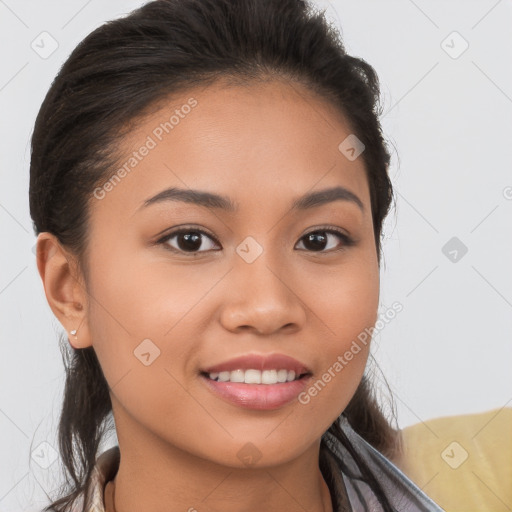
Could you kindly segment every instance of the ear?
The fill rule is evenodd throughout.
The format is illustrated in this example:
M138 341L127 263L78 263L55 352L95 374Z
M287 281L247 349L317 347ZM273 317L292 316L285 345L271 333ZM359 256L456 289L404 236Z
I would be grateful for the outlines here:
M55 236L48 232L43 232L38 235L36 256L38 270L42 280L48 304L56 317L67 332L70 343L75 349L85 348L92 345L89 332L87 315L88 307L88 296L83 277L79 271L76 258L67 251L63 247ZM69 332L76 329L78 333L74 336Z

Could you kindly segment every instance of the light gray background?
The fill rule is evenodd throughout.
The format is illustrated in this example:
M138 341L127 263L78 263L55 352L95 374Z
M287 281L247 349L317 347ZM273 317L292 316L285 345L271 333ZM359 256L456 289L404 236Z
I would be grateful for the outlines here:
M512 405L512 269L512 58L512 1L332 1L317 1L340 26L348 52L368 61L376 70L381 81L384 107L383 130L394 152L391 170L398 206L387 219L381 282L382 310L399 300L404 309L375 337L374 354L394 392L401 427L437 416L485 411ZM2 248L0 255L1 358L0 363L0 512L37 510L47 503L45 491L50 494L57 484L58 462L45 469L30 461L31 452L44 442L54 446L64 375L56 334L61 330L46 301L32 250L35 242L28 209L29 141L37 111L54 76L75 45L96 27L141 5L142 1L52 1L0 0L0 47L2 54L0 86L1 123L0 212ZM441 249L454 236L469 249L464 256L445 255ZM40 33L47 31L59 46L48 58L42 58L31 46L32 42L51 50L51 40ZM52 453L46 444L38 449ZM465 40L469 46L460 56Z

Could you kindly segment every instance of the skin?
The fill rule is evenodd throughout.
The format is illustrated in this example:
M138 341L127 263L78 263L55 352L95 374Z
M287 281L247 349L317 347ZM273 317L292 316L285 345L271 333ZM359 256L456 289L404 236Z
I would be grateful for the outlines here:
M379 269L374 237L368 184L361 156L350 162L337 147L352 131L332 106L299 85L274 80L244 87L218 83L175 96L138 123L122 143L123 163L170 114L193 97L199 102L104 199L91 201L89 278L87 282L72 257L49 232L38 235L38 266L50 307L68 332L80 326L76 339L68 336L74 348L94 347L109 386L121 455L120 467L115 480L115 500L117 512L207 510L235 511L287 510L332 511L329 491L318 466L320 438L347 405L361 379L368 355L366 346L306 405L295 401L273 411L246 410L214 396L198 376L199 370L246 353L285 353L312 368L314 382L346 351L358 334L376 323L379 296ZM146 199L171 186L198 189L228 196L240 206L236 214L187 203L168 201L137 210ZM305 193L341 185L360 197L364 212L354 202L338 200L297 213L290 213L291 201ZM203 236L198 258L191 255L177 236L160 245L152 243L182 223L207 232L215 237ZM161 354L147 367L133 354L142 340L150 338ZM264 250L250 265L234 249L250 235ZM249 466L237 454L250 441L257 449L261 459ZM343 240L322 230L327 224L341 229L356 241L347 247ZM317 230L329 236L324 246L308 244L305 235Z

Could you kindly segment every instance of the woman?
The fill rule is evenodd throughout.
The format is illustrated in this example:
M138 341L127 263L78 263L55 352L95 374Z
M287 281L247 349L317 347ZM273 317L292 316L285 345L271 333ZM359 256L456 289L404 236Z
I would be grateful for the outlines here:
M365 374L372 329L377 319L381 228L393 196L387 169L390 160L378 120L379 85L374 69L364 61L347 55L337 33L305 2L294 0L158 0L98 28L81 42L60 70L38 113L32 140L30 207L38 240L37 263L50 307L68 333L73 358L68 363L58 442L70 482L63 496L45 509L110 512L195 510L426 511L441 510L397 469L392 461L399 455L398 436L378 407ZM114 421L119 445L96 457L111 417Z

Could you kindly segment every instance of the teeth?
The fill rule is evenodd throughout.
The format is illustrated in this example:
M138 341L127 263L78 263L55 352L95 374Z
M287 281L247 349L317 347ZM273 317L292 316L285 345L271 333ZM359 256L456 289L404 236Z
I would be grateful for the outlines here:
M261 371L249 369L245 371L245 377L244 382L250 384L261 384L262 373Z
M245 372L242 370L234 370L236 371L227 372L225 372L230 374L229 380L232 382L234 382L243 383L245 380Z
M224 372L220 372L218 376L218 380L222 382L225 382L230 380L230 372L226 371L222 371Z
M280 383L286 382L287 378L288 371L284 369L277 371L277 381Z
M232 371L213 372L208 374L209 378L221 382L229 382L253 384L272 384L290 382L297 379L294 370L279 369L265 370L262 371L254 369L245 370L239 369Z

